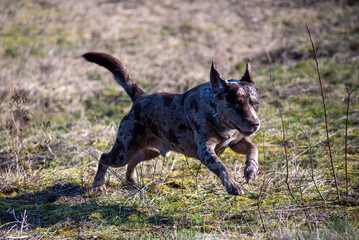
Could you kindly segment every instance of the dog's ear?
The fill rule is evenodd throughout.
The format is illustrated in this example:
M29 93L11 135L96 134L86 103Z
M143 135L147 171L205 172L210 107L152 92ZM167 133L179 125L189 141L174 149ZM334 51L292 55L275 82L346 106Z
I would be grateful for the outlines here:
M216 95L218 95L224 92L228 86L228 84L226 80L221 76L216 67L214 59L213 58L212 63L210 75L210 79L212 92Z
M246 68L245 72L241 80L244 81L251 83L253 83L254 82L252 76L251 71L251 67L250 63L251 59L250 59L247 61Z

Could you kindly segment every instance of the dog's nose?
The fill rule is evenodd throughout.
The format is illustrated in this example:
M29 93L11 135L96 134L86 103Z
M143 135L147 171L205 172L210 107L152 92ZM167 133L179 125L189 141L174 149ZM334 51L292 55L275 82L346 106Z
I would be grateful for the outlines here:
M251 121L251 126L256 129L258 128L260 124L259 120L253 120L255 121Z

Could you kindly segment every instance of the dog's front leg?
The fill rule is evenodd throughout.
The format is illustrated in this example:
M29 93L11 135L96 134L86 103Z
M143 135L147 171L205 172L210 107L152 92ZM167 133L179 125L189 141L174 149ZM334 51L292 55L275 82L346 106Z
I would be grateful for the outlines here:
M232 175L223 163L218 157L215 153L214 149L215 145L214 144L207 141L207 142L199 145L197 153L198 157L201 162L221 179L223 185L225 186L228 193L234 195L242 195L243 191Z
M230 145L231 149L238 153L247 155L246 164L244 172L244 176L248 183L254 183L258 170L258 165L259 167L258 160L258 151L255 145L251 142L250 138L245 137L242 140L231 146Z

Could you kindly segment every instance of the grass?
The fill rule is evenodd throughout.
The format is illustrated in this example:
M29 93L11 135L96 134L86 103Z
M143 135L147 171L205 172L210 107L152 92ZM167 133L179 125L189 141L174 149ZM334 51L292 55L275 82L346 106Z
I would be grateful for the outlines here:
M171 3L131 1L83 1L6 1L0 3L0 39L0 238L59 239L327 239L357 239L359 232L359 162L358 67L358 5L329 2L311 3L309 7L299 2L275 1L240 3L223 1L214 7L206 1ZM113 144L118 124L131 105L130 99L105 70L84 62L79 56L90 50L110 52L120 58L129 69L136 82L149 93L160 91L184 91L208 80L210 62L214 57L222 74L228 78L239 78L243 72L247 58L252 57L253 75L261 96L261 130L252 138L259 150L260 171L255 185L247 185L243 177L244 157L228 150L220 156L246 191L243 196L229 196L219 180L197 160L174 153L139 165L137 170L141 183L136 189L124 183L125 168L113 169L106 176L107 193L99 195L90 190L100 153L108 151ZM308 22L316 46L325 90L334 163L337 174L341 202L336 201L336 193L327 146L322 103L315 63L304 23ZM270 83L267 54L273 59L272 73L286 128L289 160L289 185L299 204L290 196L285 183L286 169L279 112ZM348 126L348 150L349 202L346 199L345 161L346 85L355 90L351 96ZM264 221L259 217L258 202Z

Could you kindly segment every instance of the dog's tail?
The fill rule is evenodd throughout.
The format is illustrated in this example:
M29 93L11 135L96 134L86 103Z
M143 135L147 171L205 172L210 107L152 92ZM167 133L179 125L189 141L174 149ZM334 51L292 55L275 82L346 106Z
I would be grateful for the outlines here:
M116 81L119 84L124 88L127 94L131 97L132 101L141 96L146 95L144 91L133 81L127 70L119 60L112 56L108 54L99 52L89 52L82 55L87 61L95 63L106 68L113 74Z

